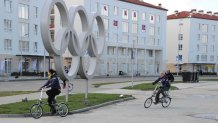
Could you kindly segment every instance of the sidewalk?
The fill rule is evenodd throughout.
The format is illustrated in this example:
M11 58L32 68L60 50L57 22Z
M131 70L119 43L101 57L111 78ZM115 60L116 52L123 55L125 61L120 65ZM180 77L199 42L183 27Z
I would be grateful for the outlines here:
M136 90L132 90L120 89L121 88L129 86L131 86L132 83L130 82L125 82L127 83L122 83L114 84L104 85L98 88L101 88L101 90L97 90L90 93L100 93L117 94L123 94L136 95L140 94L141 95L145 94L145 91ZM28 98L26 99L31 100L37 99L39 98L40 92L36 92L36 93L27 94L11 96L4 97L0 97L0 105L3 104L13 103L17 102L21 102L23 100L21 99ZM190 88L197 87L207 86L209 84L206 82L202 82L198 83L174 83L173 86L175 86L179 88L180 89L186 89ZM134 85L143 83L146 81L140 81L138 82L134 82ZM63 90L61 94L61 95L65 95L66 90ZM47 98L47 96L44 92L42 97ZM214 84L218 84L218 83L214 83ZM75 93L77 92L72 92Z

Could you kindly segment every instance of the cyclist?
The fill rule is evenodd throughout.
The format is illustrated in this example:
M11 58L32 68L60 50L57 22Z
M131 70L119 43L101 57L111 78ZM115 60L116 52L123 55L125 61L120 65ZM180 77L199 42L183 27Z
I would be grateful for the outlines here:
M155 99L155 100L154 104L158 104L159 100L160 93L164 96L166 96L165 91L168 91L170 87L170 83L168 79L168 76L164 73L162 72L160 76L157 80L152 83L154 85L160 81L161 83L161 85L157 92Z
M174 77L172 73L171 74L170 70L167 70L166 73L165 73L168 78L168 79L170 82L174 82Z
M46 93L48 96L48 100L47 100L49 105L51 109L51 113L54 114L56 113L56 111L53 104L56 103L55 98L55 96L59 95L61 93L61 89L58 78L56 74L56 71L52 69L50 69L48 73L48 77L49 77L48 81L38 90L40 90L45 87L46 88L50 88L50 89L46 91ZM65 85L65 80L64 83Z

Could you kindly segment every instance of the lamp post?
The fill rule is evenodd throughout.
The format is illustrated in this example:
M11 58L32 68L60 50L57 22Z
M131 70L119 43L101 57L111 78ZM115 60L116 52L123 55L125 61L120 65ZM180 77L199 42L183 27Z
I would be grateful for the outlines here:
M133 75L134 69L133 71L134 67L134 52L135 44L135 40L133 40L133 45L131 53L131 57L132 65L132 89L133 87Z
M21 64L20 68L21 66L20 71L20 76L22 76L23 63L22 62L22 49L20 50L21 52Z
M181 30L181 26L184 24L180 21L179 25L179 29L178 42L178 48L177 52L178 50L177 59L177 77L178 75L179 71L179 67L180 55L180 51L179 53L180 47L180 43L182 42L180 42L182 38Z
M46 74L45 65L45 49L44 49L43 62L44 66L43 71L43 77L46 78Z

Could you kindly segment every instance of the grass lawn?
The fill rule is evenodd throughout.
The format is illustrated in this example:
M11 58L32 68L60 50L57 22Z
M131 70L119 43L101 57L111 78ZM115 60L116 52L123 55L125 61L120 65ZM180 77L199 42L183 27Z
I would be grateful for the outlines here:
M145 91L150 90L154 90L155 86L156 85L152 85L152 83L141 83L143 84L134 85L132 89L132 86L130 86L122 88L123 89L128 89L141 90ZM176 87L171 85L171 90L175 90L179 88Z
M17 95L26 94L33 93L37 91L0 91L0 97L9 96Z
M99 83L93 84L95 88L96 87L97 88L103 85L115 84L124 83L129 83L129 81L125 82L111 82L103 83Z
M84 103L84 99L85 95L83 94L77 94L69 95L69 101L68 105L69 107L69 111L70 111L87 107L92 106L99 104L100 104L111 101L120 99L119 94L100 94L90 93L88 96L88 105L85 105ZM38 101L36 100L30 100L32 101L24 102L20 102L8 104L0 105L0 114L25 114L29 113L29 110L32 105ZM65 100L65 96L60 96L56 98L57 102L64 102ZM44 112L49 112L49 106L47 105L43 105ZM125 96L121 98L130 97L132 96L130 95L125 95ZM46 101L46 99L43 100Z

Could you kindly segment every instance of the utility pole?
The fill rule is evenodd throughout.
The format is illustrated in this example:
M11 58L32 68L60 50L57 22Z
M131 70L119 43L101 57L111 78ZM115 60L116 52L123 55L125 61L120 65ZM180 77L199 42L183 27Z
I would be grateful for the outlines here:
M179 28L178 41L178 47L176 48L178 48L177 52L178 50L177 59L177 77L178 75L179 71L179 67L180 55L180 51L179 53L180 47L180 43L182 42L180 42L182 38L183 35L181 33L181 27L183 24L182 22L181 24L181 20L179 24Z

